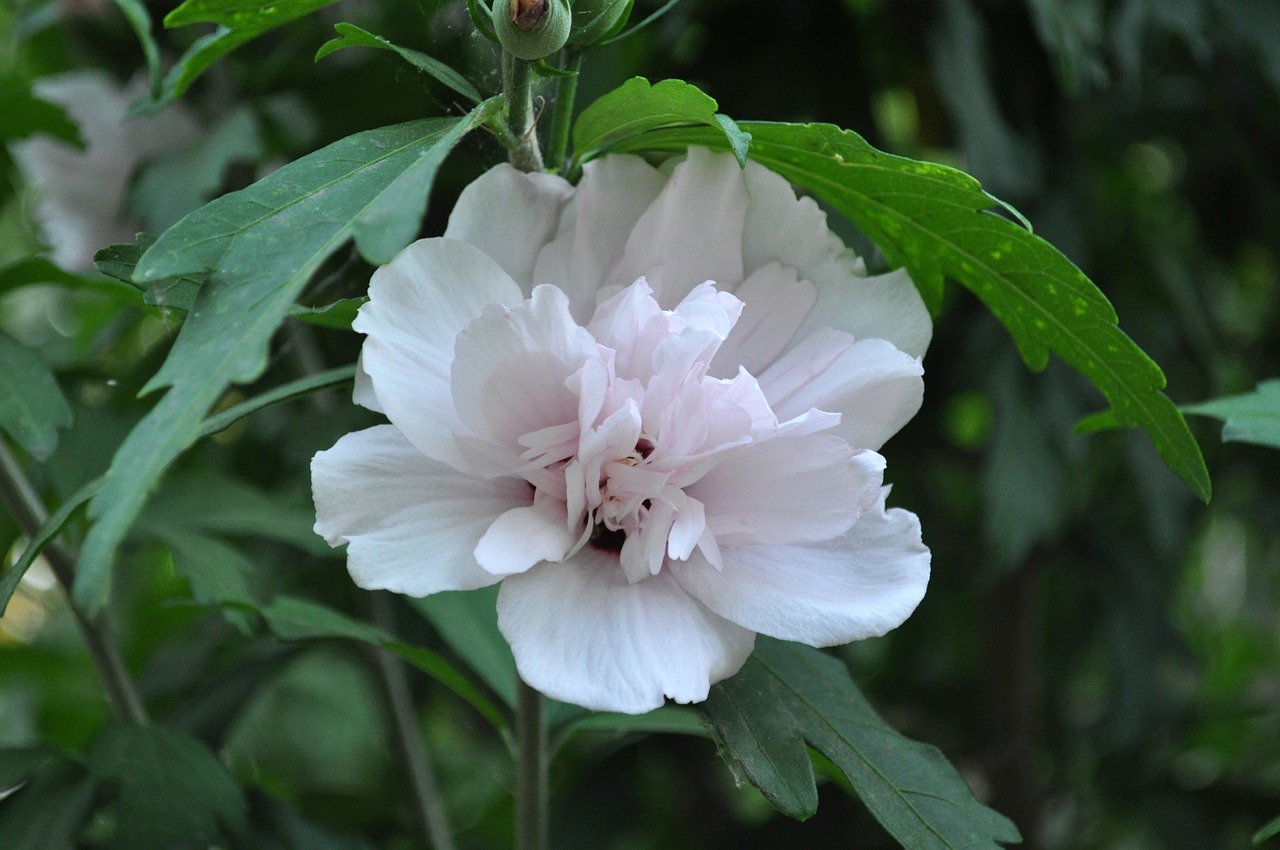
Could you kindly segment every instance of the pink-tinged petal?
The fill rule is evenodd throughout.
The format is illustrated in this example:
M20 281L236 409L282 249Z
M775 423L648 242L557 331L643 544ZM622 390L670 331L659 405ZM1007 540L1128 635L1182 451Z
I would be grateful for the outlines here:
M811 282L798 279L794 269L771 263L753 272L733 293L744 305L741 316L712 361L711 374L722 377L732 376L740 367L752 374L758 374L771 364L786 347L817 301L817 290Z
M475 547L475 560L483 569L497 576L504 576L523 572L543 560L553 561L562 560L577 541L578 535L570 533L564 503L550 498L535 498L534 504L513 508L496 518Z
M470 243L492 258L528 293L534 284L533 274L536 257L556 231L562 210L574 194L573 186L560 177L544 173L524 173L503 162L488 171L463 189L451 214L444 236Z
M743 243L744 265L748 275L773 261L796 269L800 278L811 281L818 291L817 301L796 340L821 327L832 327L849 332L856 338L884 338L912 356L922 357L932 336L932 321L907 272L900 270L876 277L866 277L865 264L829 230L825 214L811 198L798 198L787 180L754 162L748 162L745 175L750 201L744 224Z
M352 328L368 336L362 350L361 369L369 375L379 407L421 452L466 472L474 469L457 447L452 433L461 428L450 390L455 336L490 304L518 305L524 298L517 285L494 261L466 242L438 238L416 241L374 273L370 285L370 301L362 306Z
M723 567L718 570L695 553L688 562L669 562L667 567L687 591L723 617L759 633L816 646L830 646L884 634L902 623L914 610L925 593L930 571L930 552L922 541L917 516L901 509L884 510L883 501L862 516L846 535L827 542L807 545L727 547L722 550Z
M600 356L595 342L587 331L573 322L565 295L553 286L537 286L530 299L514 307L491 306L457 335L450 384L459 419L479 437L519 457L523 450L518 441L524 435L550 427L579 422L579 398L566 384L588 359Z
M528 684L550 697L597 710L639 714L661 706L666 696L683 703L705 700L710 685L737 672L754 647L754 634L713 614L686 593L666 572L630 585L619 568L616 555L588 547L564 563L548 562L503 581L497 603L499 628L511 646L520 675Z
M392 425L383 425L343 436L331 449L318 453L311 462L312 486L317 515L315 530L333 546L348 543L348 569L357 585L369 589L385 589L413 596L424 596L441 591L481 588L500 579L477 565L472 551L496 517L531 500L529 485L514 479L485 480L466 475L422 455Z
M879 498L885 460L872 451L854 451L842 440L825 433L798 437L781 437L740 447L724 454L718 464L696 482L685 488L686 494L703 502L707 527L713 531L720 546L804 543L827 540L842 534Z
M646 278L663 308L673 308L696 286L711 279L729 290L743 280L743 218L746 212L747 194L742 172L732 155L718 155L701 148L691 148L687 160L677 165L663 190L637 222L622 257L605 282L611 286L626 286L641 277Z
M855 447L877 450L919 411L923 398L923 366L919 360L899 350L883 339L866 339L855 342L839 332L827 330L817 332L788 352L760 376L761 386L778 418L785 421L814 409L841 414L841 422L829 431Z
M559 233L539 253L533 274L533 284L551 283L558 286L568 294L574 319L583 324L591 317L597 305L597 293L612 268L622 256L629 236L637 221L661 191L666 182L665 176L638 156L612 155L586 164L575 195L563 212Z

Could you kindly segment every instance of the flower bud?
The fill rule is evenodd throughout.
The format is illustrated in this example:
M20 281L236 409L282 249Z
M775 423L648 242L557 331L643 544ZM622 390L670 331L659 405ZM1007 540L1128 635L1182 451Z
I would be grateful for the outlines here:
M588 47L625 23L625 18L629 16L634 0L571 0L573 24L569 41L580 47Z
M567 0L497 0L493 7L493 25L500 42L505 50L520 59L532 62L546 57L562 48L568 40L572 16Z

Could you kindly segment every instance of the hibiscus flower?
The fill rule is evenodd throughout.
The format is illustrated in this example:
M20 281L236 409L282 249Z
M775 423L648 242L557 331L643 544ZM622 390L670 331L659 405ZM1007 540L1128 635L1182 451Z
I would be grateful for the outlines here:
M366 335L354 398L391 422L345 436L311 464L318 532L333 546L347 544L348 568L357 585L415 596L500 584L496 616L523 680L546 695L594 709L641 713L664 703L703 701L711 684L734 674L751 654L756 633L823 647L882 634L902 623L923 597L930 559L914 514L886 507L880 446L917 412L923 397L921 357L931 336L930 319L905 271L875 276L831 232L819 207L762 166L696 148L672 167L656 168L636 156L611 156L589 163L577 188L558 177L497 166L463 191L443 238L419 240L374 274L354 329Z

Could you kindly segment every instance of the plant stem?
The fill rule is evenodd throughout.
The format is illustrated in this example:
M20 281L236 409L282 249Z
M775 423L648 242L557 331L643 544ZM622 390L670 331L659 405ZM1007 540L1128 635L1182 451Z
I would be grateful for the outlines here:
M55 539L42 552L66 595L68 605L85 640L90 656L116 718L143 726L149 723L144 705L129 675L103 615L89 620L71 603L71 591L75 574L75 556ZM48 518L48 513L38 495L4 442L0 440L0 495L26 535L33 539Z
M526 172L534 172L543 170L543 162L532 114L531 63L504 53L503 62L504 91L508 110L508 127L517 144L509 150L509 160L514 167Z
M454 850L455 846L447 814L428 752L419 729L403 665L386 649L372 648L371 653L386 699L387 708L396 745L395 750L403 772L408 779L412 793L411 800L419 839L437 850ZM372 622L385 631L395 633L389 595L384 592L373 592L367 595Z
M580 50L568 50L567 55L567 69L572 75L559 78L546 159L557 172L564 176L568 176L565 172L568 164L565 160L583 54Z
M548 760L546 728L543 719L543 696L522 680L518 680L517 727L518 760L517 771L517 850L546 850L548 837Z

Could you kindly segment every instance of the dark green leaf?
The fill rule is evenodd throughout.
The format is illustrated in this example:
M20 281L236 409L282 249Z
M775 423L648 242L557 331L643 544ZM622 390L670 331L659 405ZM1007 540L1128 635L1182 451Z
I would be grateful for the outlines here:
M423 598L411 598L406 600L429 621L445 642L509 706L515 706L517 677L515 665L509 646L497 628L496 605L498 586L469 591L437 593Z
M236 834L245 830L246 804L236 783L213 753L200 741L174 729L114 723L106 727L89 754L89 769L99 779L119 783L113 846L125 850L166 850L174 845L206 845L220 842L224 829Z
M412 198L396 200L402 209L424 202L434 174L420 167L423 159L436 163L456 139L461 119L439 117L356 134L285 166L245 190L225 195L190 215L160 236L139 261L134 279L144 284L190 275L207 275L164 365L143 390L172 387L118 448L103 489L90 508L91 527L82 551L74 593L78 605L95 612L106 598L114 552L167 465L199 437L202 418L230 383L255 379L266 366L268 342L311 275L349 236L354 226L372 209L387 209L386 193L400 186L396 179L412 168L421 180Z
M293 381L221 411L207 418L201 425L200 436L205 437L218 433L243 418L265 408L297 399L313 393L334 387L353 380L355 369L353 365L337 368Z
M67 427L71 421L71 411L50 368L39 356L0 331L0 428L6 432L30 454L41 461L47 459L56 447L59 429Z
M387 50L395 53L412 65L474 103L479 103L482 98L477 89L462 75L442 62L418 51L399 46L381 36L375 35L351 23L339 23L334 26L340 37L331 40L320 47L315 57L316 61L340 49L356 46L369 47Z
M806 747L806 741L840 768L871 813L902 846L911 850L996 850L998 843L1021 840L1012 822L976 801L964 781L936 748L909 740L885 724L865 700L842 663L816 649L760 637L752 657L737 675L714 686L703 708L721 741L752 781L778 809L792 817L807 818L817 807L816 783Z
M361 306L368 301L367 297L347 298L321 307L308 307L296 306L291 309L289 315L294 318L307 323L334 329L349 330Z
M147 284L139 284L133 280L137 264L145 252L156 240L156 236L149 233L137 233L137 244L114 244L101 249L94 254L94 267L107 276L143 290L146 303L162 308L173 308L185 312L190 310L204 277L193 275L179 276Z
M183 529L155 524L148 528L172 550L175 571L189 582L193 601L210 606L227 606L223 611L224 617L243 633L250 634L253 623L252 615L245 608L257 608L257 600L249 581L254 565L243 553L219 540Z
M991 210L1003 206L968 175L945 166L888 155L870 146L858 134L832 126L743 122L743 129L752 135L751 158L821 198L871 237L892 261L906 265L927 302L937 305L944 277L952 277L976 294L1007 328L1029 368L1043 369L1052 350L1100 389L1123 425L1143 427L1166 463L1202 500L1209 500L1211 485L1201 452L1178 409L1162 391L1166 380L1160 368L1116 325L1115 309L1091 281L1052 245ZM614 145L616 150L683 150L692 144L725 149L728 145L723 133L696 127L659 129Z
M566 731L574 733L581 732L595 732L621 734L648 733L679 734L706 737L710 731L698 712L687 706L667 705L641 715L630 715L611 713L591 713L571 723Z
M95 783L78 764L67 761L58 761L34 772L25 785L0 802L0 847L27 850L77 850L76 838L90 812L95 793Z
M32 746L0 749L0 794L10 791L27 779L34 771L57 758L59 754L56 748L44 744Z
M1257 846L1280 834L1280 816L1277 817L1265 825L1255 833L1252 839L1252 843Z
M732 121L718 115L716 101L695 87L678 80L664 80L655 84L636 76L586 107L575 123L572 134L575 165L624 140L640 134L664 128L694 125L705 125L719 132L719 145L736 151L742 149L751 136L742 133Z
M218 25L217 30L195 41L169 71L161 98L154 106L158 106L180 96L214 62L234 49L264 33L332 4L338 0L277 0L271 3L256 2L252 0L188 0L165 17L164 24L170 28L199 23L213 23Z
M77 288L85 286L86 282L84 278L61 269L46 259L33 257L15 262L0 270L0 293L28 285L48 283Z
M27 570L43 550L60 532L77 509L85 504L95 495L102 485L104 478L100 477L82 486L75 494L61 505L45 522L28 544L21 557L0 578L0 615L2 615Z
M153 101L160 96L162 84L162 69L159 50L152 33L152 23L151 18L142 0L113 0L133 29L143 51L148 71L150 96Z
M47 135L72 145L83 147L78 125L68 116L63 107L39 99L32 95L29 83L16 77L6 75L0 77L0 103L4 103L4 121L0 123L0 141L24 138L37 133Z
M507 722L497 707L442 657L428 650L408 645L374 625L357 620L324 605L299 598L279 597L261 612L272 632L285 640L301 640L327 638L350 639L384 648L436 679L474 707L498 729L505 728Z
M1184 412L1215 417L1225 421L1222 436L1223 441L1241 441L1280 449L1280 378L1260 383L1254 392L1235 396L1227 397L1182 407Z

